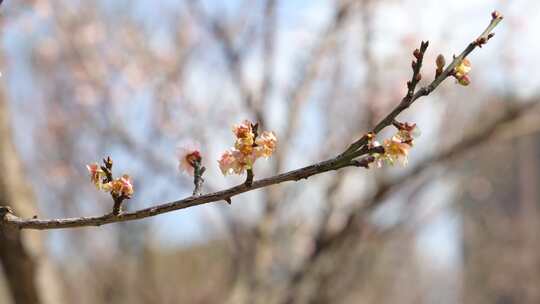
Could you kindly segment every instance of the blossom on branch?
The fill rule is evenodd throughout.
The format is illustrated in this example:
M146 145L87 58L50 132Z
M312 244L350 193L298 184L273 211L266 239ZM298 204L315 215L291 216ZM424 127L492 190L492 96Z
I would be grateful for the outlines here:
M255 141L256 145L254 149L255 149L255 153L257 157L260 157L269 158L272 154L276 147L277 142L277 138L274 132L268 131L264 131Z
M134 192L133 185L132 181L129 175L125 174L120 178L118 178L111 182L111 194L124 197L129 198L133 195Z
M178 167L180 171L192 176L194 175L196 165L201 163L202 159L200 148L200 143L193 141L185 141L177 147L177 155L179 164Z
M90 174L91 181L96 187L98 189L111 194L114 197L131 198L134 192L132 179L129 175L125 174L121 178L114 179L112 173L112 159L109 157L103 160L104 164L103 166L99 166L96 162L85 166Z
M411 146L398 140L394 137L384 140L383 145L385 152L383 155L382 160L392 165L397 162L403 166L406 166L408 162L408 156Z
M223 153L218 161L219 167L224 175L235 174L242 174L247 170L251 170L256 160L261 157L268 158L272 155L276 148L277 138L274 132L269 131L265 131L258 135L258 125L246 120L240 124L233 126L233 132L236 138L234 147L224 152Z
M396 121L393 124L399 131L389 139L384 139L382 146L384 149L384 153L373 153L375 160L374 162L376 166L380 168L385 164L394 165L396 162L403 166L407 166L409 152L413 145L413 140L419 136L420 134L419 130L416 124L402 123ZM374 135L371 135L370 147L377 147L382 145L375 141L374 140Z
M97 163L91 163L93 164L86 165L87 170L89 171L90 175L91 182L95 185L97 189L102 189L103 185L103 180L105 177L105 173Z
M454 69L454 77L456 78L458 83L464 86L466 86L470 84L471 80L468 74L471 70L471 65L470 61L466 58L464 58Z

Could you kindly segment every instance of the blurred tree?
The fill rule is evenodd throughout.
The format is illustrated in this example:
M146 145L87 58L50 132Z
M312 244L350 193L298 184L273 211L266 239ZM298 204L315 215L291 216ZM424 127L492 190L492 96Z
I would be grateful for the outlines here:
M11 78L9 89L28 93L16 101L5 101L14 108L15 127L20 137L33 137L21 151L31 173L24 185L33 185L39 199L40 217L65 217L109 212L110 199L92 188L84 171L84 164L111 154L117 167L135 177L136 197L125 206L132 210L151 202L174 199L191 194L191 180L178 178L173 159L174 144L183 136L201 140L209 170L204 192L238 183L242 179L221 180L213 155L230 144L230 125L248 117L278 134L280 146L270 164L256 164L257 179L330 157L366 131L402 98L409 77L411 53L421 39L436 31L435 19L443 19L444 28L467 31L467 40L477 33L470 16L439 8L428 20L418 17L426 3L364 0L313 1L304 7L301 2L272 0L210 1L34 1L10 5L14 40L25 42L7 64L6 76L29 69L25 84ZM208 206L134 223L117 224L97 229L61 231L52 246L62 278L51 280L64 286L67 303L358 303L417 303L440 297L447 303L458 302L460 290L449 279L455 272L435 264L416 243L419 231L429 228L429 216L422 218L422 210L442 199L440 182L450 189L456 168L461 156L494 136L499 127L519 119L524 110L513 100L495 116L490 110L499 92L476 79L466 91L445 86L403 117L420 123L427 131L414 151L410 168L374 171L346 170L313 177L306 183L284 184L234 198L232 206ZM447 54L466 42L440 38L425 59L430 62L422 82L433 76L435 56L444 49ZM199 244L180 249L172 242L194 235L188 220L203 231ZM465 271L478 265L485 272L490 266L465 257ZM478 62L478 70L500 65L491 52L488 62ZM220 218L199 219L200 212L223 211ZM473 300L485 290L472 288L463 292ZM466 248L481 244L466 235ZM21 211L15 205L17 215L32 216L36 211ZM467 7L463 12L485 13L485 9ZM487 281L465 274L465 280ZM502 73L499 69L486 72L490 76ZM11 285L22 285L8 278ZM447 37L437 30L437 37Z
M31 241L37 241L29 239L29 233L17 230L11 231L5 231L3 228L0 234L0 259L4 273L9 284L11 295L15 303L42 303L39 300L37 284L37 268L35 258L28 248ZM0 173L0 199L2 205L6 205L12 208L31 217L36 213L34 201L28 184L24 178L22 167L18 154L13 144L8 111L3 92L0 92ZM30 238L39 238L39 235L33 234ZM26 234L26 239L22 236Z

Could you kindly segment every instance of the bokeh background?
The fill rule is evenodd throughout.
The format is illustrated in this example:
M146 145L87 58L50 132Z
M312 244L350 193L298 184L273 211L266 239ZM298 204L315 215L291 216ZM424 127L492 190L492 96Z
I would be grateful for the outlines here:
M191 195L192 181L177 170L176 145L189 138L202 143L206 173L205 193L242 183L244 176L222 177L216 162L221 152L233 144L231 126L247 118L260 123L265 130L274 130L279 138L278 152L269 160L256 163L256 178L266 177L335 156L384 116L404 96L414 49L424 40L430 40L421 85L434 78L434 60L440 52L449 60L480 34L488 23L493 8L506 15L493 40L472 54L472 85L463 88L450 79L399 117L403 121L416 122L423 132L411 152L409 166L367 170L359 168L327 173L302 181L274 186L234 197L232 206L219 202L138 221L91 228L0 234L0 303L462 303L487 304L540 303L540 116L535 104L540 101L540 2L533 0L494 1L376 0L258 0L198 1L146 0L84 1L6 0L0 7L0 204L10 205L19 216L49 218L104 214L111 209L111 198L93 188L84 166L109 155L115 160L115 173L129 173L135 180L135 196L125 205L129 211Z

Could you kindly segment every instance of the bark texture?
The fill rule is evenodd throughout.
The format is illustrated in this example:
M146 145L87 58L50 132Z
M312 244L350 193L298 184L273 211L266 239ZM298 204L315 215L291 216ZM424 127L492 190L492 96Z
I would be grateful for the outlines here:
M27 242L33 242L32 238L37 238L37 235L24 235L20 230L12 229L2 229L0 232L0 261L13 302L19 304L26 304L41 303L38 294L38 290L36 284L36 264L27 247L31 245ZM9 206L16 212L27 215L31 214L35 205L29 188L25 182L20 161L12 140L8 110L4 94L0 90L0 204Z

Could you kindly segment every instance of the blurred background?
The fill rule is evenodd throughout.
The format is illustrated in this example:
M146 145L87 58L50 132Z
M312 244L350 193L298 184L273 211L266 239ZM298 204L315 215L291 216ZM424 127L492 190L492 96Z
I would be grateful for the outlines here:
M418 123L422 133L411 152L409 166L369 170L346 169L233 197L233 205L218 202L137 221L90 228L0 233L0 303L475 303L540 303L540 116L536 105L540 100L540 42L535 31L540 29L540 2L533 0L428 1L424 0L332 0L128 1L21 0L4 2L0 8L0 205L10 205L18 216L48 218L103 214L111 210L112 200L91 185L85 165L109 155L115 160L115 174L128 173L134 178L135 196L125 204L128 211L190 196L193 182L178 171L175 149L180 141L193 138L202 144L206 173L205 193L242 183L244 176L222 177L216 162L221 152L233 145L232 125L246 119L260 122L264 130L275 130L279 140L278 152L268 161L258 161L254 171L259 179L333 157L382 118L405 94L413 51L423 39L431 41L424 62L422 85L434 78L434 61L439 52L449 60L482 32L495 8L506 16L488 45L472 53L472 85L462 88L451 79L400 116L400 120Z

